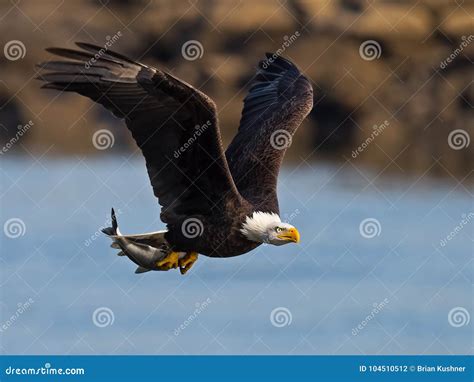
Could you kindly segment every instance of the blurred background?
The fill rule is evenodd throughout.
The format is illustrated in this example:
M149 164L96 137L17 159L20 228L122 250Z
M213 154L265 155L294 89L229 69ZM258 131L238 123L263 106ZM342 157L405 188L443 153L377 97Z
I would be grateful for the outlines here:
M474 148L472 65L474 50L472 27L474 1L292 0L247 2L243 1L29 1L0 2L0 76L1 216L3 232L1 244L0 349L3 353L166 353L257 354L470 353L472 349L470 326L473 240L474 234L472 191ZM217 103L224 142L227 146L237 129L244 97L257 64L267 51L290 58L311 79L315 91L314 108L295 136L286 157L279 184L282 216L300 229L304 238L301 246L277 248L261 247L249 255L223 261L201 258L185 279L175 272L134 275L132 263L116 258L99 229L107 223L109 207L115 206L124 232L152 231L162 227L141 156L123 123L86 98L39 89L35 64L52 58L44 49L51 46L74 47L74 41L92 42L168 71L207 93Z
M53 101L54 93L41 91L36 81L26 81L35 76L34 64L51 58L43 49L50 46L74 47L74 41L88 41L101 46L120 32L112 49L168 70L209 94L216 101L226 143L234 135L240 115L247 84L264 52L282 50L312 79L315 92L315 108L294 141L291 157L305 156L312 160L350 160L352 151L369 137L374 126L388 120L391 126L355 159L381 169L386 167L400 174L424 172L435 162L429 173L444 176L468 176L474 150L473 145L457 152L448 145L448 133L461 127L472 137L472 99L473 95L471 63L474 45L468 43L464 50L461 44L472 39L472 1L463 1L462 6L453 1L367 1L363 0L258 2L181 1L76 1L67 3L22 1L16 6L3 2L2 32L4 40L17 39L25 44L26 56L13 62L2 56L1 69L4 75L0 96L3 139L9 140L16 134L18 125L31 120L36 124L13 149L20 152L24 149L41 153L52 145L48 154L98 153L91 144L91 136L96 129L118 124L109 114L87 100L69 94ZM202 57L186 61L181 53L183 44L195 39L202 44ZM121 129L116 132L116 149L132 148L129 133ZM362 43L373 40L377 45L362 58L359 51ZM455 57L442 68L442 64L454 53Z

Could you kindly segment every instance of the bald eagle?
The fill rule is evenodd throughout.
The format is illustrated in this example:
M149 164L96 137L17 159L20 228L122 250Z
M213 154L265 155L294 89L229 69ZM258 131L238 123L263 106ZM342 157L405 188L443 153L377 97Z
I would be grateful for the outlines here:
M200 254L211 257L230 257L244 254L264 243L279 245L299 242L300 236L297 229L290 224L281 221L276 190L278 173L285 152L293 134L313 107L313 90L310 82L293 63L277 54L266 53L266 59L261 61L246 98L237 134L225 152L222 145L215 103L208 96L189 84L162 70L146 65L104 48L87 43L76 43L80 50L49 47L48 52L66 59L45 62L40 64L39 79L45 82L43 88L75 92L87 97L102 105L125 122L144 157L152 188L162 208L160 218L168 226L166 230L136 235L122 235L112 208L112 226L102 231L112 239L112 247L120 250L119 255L126 256L138 265L136 273L158 270L162 271L179 268L182 275L189 270Z

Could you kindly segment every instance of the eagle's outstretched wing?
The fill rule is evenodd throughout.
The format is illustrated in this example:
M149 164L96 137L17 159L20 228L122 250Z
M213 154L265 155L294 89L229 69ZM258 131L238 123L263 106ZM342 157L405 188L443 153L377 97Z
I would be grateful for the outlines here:
M90 98L106 107L116 116L125 120L128 127L145 158L148 172L155 195L162 206L161 218L164 222L172 225L189 215L209 215L214 207L223 214L229 198L240 199L227 165L222 146L214 102L207 96L191 86L163 71L149 67L109 50L86 43L76 43L82 50L50 48L49 52L71 60L51 61L40 64L41 70L39 78L47 82L43 87L65 91L73 91Z
M292 136L307 114L311 111L313 103L313 91L309 80L288 60L274 54L266 53L267 59L260 62L259 67L248 94L244 100L244 105L238 133L231 143L226 152L227 161L238 190L243 197L253 203L256 209L278 213L278 205L276 195L276 186L279 169L285 152L291 141Z

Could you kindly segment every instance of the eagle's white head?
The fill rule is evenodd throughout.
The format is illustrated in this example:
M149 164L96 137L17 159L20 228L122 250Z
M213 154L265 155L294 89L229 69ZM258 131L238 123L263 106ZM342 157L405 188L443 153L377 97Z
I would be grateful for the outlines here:
M300 235L297 229L290 224L282 222L279 216L274 213L256 211L251 216L247 216L246 220L243 224L241 230L242 234L250 240L261 243L267 243L275 245L283 245L291 242L298 243L300 239Z

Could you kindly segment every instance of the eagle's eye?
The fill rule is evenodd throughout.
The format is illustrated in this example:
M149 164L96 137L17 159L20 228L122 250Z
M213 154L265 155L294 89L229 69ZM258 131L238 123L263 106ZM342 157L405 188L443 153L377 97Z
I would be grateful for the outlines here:
M283 231L283 228L277 226L275 229L276 232L279 233Z

